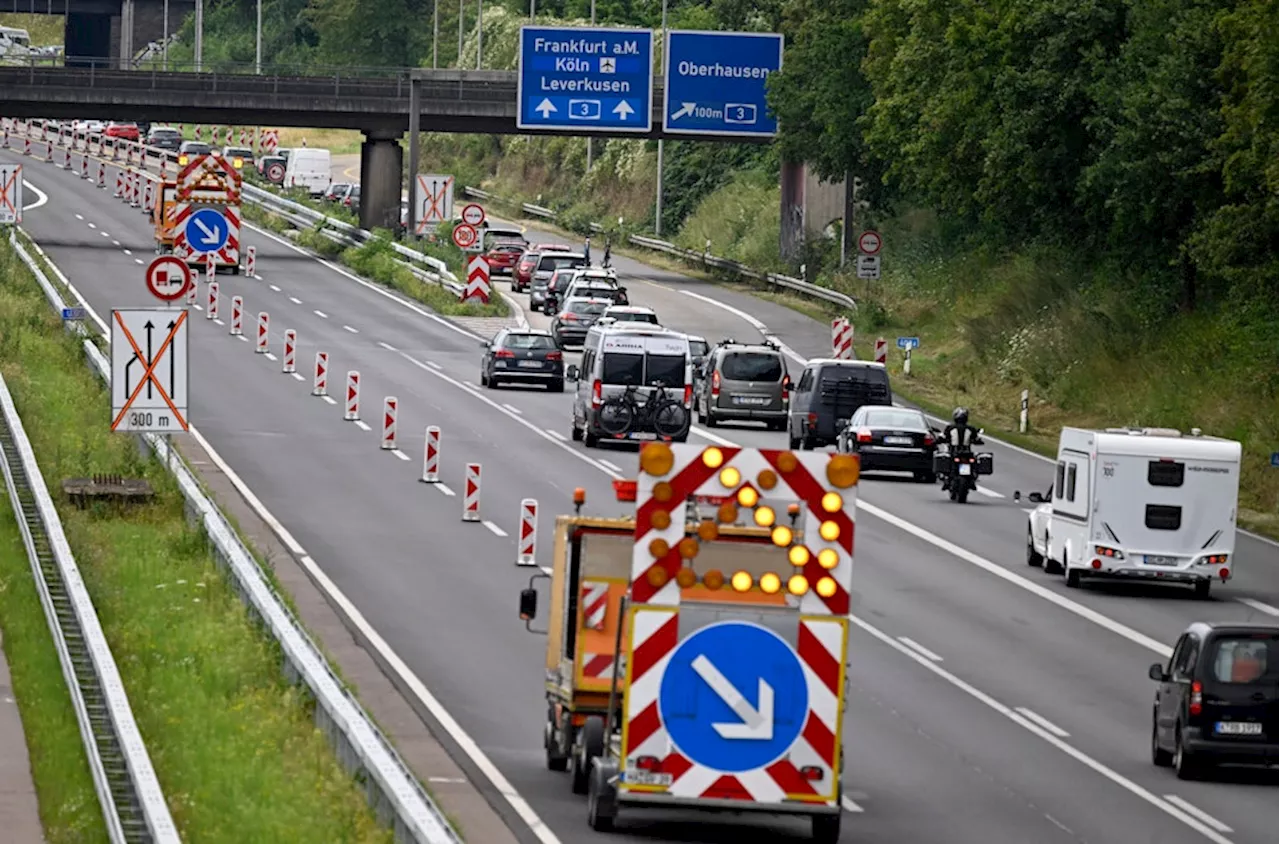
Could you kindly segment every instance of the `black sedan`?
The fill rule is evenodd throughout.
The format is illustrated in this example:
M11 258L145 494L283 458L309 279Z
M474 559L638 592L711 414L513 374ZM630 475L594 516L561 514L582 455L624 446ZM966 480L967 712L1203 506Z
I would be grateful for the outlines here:
M867 405L857 410L839 437L838 450L859 455L862 470L911 472L918 481L932 483L937 480L933 470L933 458L937 441L935 432L922 412L916 409Z
M585 342L588 331L603 314L607 307L613 304L612 299L572 298L565 302L564 307L556 314L551 325L551 334L560 346L581 345Z
M563 392L565 370L563 353L549 332L536 329L513 329L500 331L491 341L482 343L483 353L480 381L482 386L495 388L504 382L543 383L553 392Z

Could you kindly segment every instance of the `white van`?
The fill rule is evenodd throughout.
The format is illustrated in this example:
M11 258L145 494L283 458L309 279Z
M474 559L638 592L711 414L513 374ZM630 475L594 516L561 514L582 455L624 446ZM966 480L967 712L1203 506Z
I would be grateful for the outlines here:
M25 57L32 53L29 34L27 30L23 29L0 26L0 56L15 57Z
M1069 587L1078 587L1083 578L1116 578L1193 584L1198 597L1208 597L1212 580L1230 580L1235 538L1242 446L1236 441L1201 435L1197 428L1188 437L1173 429L1111 428L1104 430L1062 429L1053 485L1047 494L1032 492L1027 499L1039 505L1028 515L1027 562L1051 573L1064 573Z
M283 184L285 188L305 187L312 196L320 196L329 187L331 180L331 158L329 149L309 148L293 148L289 152Z
M581 367L568 366L565 379L575 383L572 417L572 438L594 448L601 439L623 441L686 441L690 430L693 375L689 344L687 336L660 327L641 323L617 323L591 327L584 342ZM661 388L662 396L653 397Z

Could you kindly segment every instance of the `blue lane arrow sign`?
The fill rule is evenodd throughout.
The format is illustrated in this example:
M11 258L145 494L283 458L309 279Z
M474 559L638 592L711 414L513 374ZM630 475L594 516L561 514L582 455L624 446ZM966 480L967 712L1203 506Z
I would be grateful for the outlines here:
M919 348L920 344L920 340L919 337L901 337L897 338L897 347L904 350Z
M808 715L808 687L801 661L791 646L771 630L748 622L730 621L708 625L689 636L677 647L664 671L658 698L659 714L673 744L688 760L720 771L739 772L765 767L786 753L800 735Z
M782 67L783 35L771 33L669 31L666 43L667 64L664 89L664 132L674 134L771 137L777 133L777 120L767 111L766 96L767 76Z
M185 235L188 243L194 252L201 253L218 251L226 244L229 232L229 228L221 212L210 208L204 208L195 212L188 218L185 228Z
M518 59L517 129L557 129L585 133L649 132L652 127L652 100L653 36L650 30L587 28L564 28L523 26Z

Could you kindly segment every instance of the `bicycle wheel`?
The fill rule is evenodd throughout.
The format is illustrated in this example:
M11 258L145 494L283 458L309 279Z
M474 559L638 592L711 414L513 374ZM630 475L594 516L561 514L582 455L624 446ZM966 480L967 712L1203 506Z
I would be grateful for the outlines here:
M659 406L654 415L654 426L655 432L664 437L677 437L686 431L690 422L688 412L682 405L673 401L668 401Z
M630 430L636 415L635 409L630 402L618 397L614 397L605 401L598 412L598 420L601 431L610 436L621 436Z

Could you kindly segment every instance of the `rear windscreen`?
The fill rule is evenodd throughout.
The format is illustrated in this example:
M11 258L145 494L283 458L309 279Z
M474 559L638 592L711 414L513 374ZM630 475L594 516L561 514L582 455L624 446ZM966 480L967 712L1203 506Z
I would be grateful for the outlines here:
M709 344L704 341L691 340L690 345L691 355L695 357L705 357L709 351Z
M685 360L684 356L666 355L652 355L647 355L647 383L651 384L656 383L669 387L683 385L685 378Z
M860 404L879 403L888 404L890 398L887 374L882 370L863 367L841 366L833 366L822 369L819 378L819 394L822 400L827 403L852 401Z
M903 430L928 430L922 416L915 412L896 410L876 410L867 412L863 419L864 424L872 428L887 428Z
M583 259L571 256L555 257L547 256L542 259L538 269L541 271L549 271L577 267L583 265Z
M603 366L602 379L604 383L614 385L641 386L643 382L644 368L644 355L608 352L603 355Z
M570 302L568 306L569 311L576 314L598 315L602 314L608 305L607 303L579 302Z
M1277 635L1263 633L1256 637L1236 636L1220 638L1213 643L1210 667L1211 674L1218 683L1229 684L1262 684L1269 678L1271 683L1275 682L1277 667L1276 661Z
M513 334L507 337L504 344L506 348L527 350L538 349L556 349L555 344L551 337L543 335Z
M753 352L733 352L725 356L722 366L722 374L725 379L743 381L764 381L775 382L781 380L785 371L779 357L773 354Z

